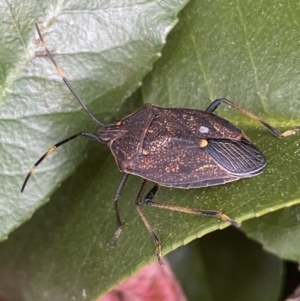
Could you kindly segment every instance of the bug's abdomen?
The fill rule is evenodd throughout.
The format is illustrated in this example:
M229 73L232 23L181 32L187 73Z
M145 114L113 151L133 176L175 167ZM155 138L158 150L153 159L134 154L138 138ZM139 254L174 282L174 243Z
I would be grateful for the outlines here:
M256 147L250 144L244 142L218 141L210 140L205 148L201 148L198 146L190 146L186 148L174 147L168 150L166 149L158 155L151 155L151 153L138 156L127 169L127 172L143 177L164 186L178 187L185 188L200 187L223 184L227 182L234 181L243 178L254 176L262 172L266 164L266 160ZM235 149L229 156L224 149L231 150Z

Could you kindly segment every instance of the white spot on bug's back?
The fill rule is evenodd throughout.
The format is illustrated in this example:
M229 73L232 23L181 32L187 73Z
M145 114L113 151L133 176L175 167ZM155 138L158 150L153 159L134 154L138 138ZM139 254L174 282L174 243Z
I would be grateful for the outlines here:
M200 126L199 131L201 133L208 133L209 132L209 128L208 128L204 126Z

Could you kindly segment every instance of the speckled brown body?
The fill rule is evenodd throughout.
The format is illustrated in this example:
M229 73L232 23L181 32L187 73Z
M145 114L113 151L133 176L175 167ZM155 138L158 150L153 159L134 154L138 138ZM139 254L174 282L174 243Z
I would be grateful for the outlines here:
M216 185L256 175L263 171L266 164L265 158L262 154L239 129L223 118L208 112L197 110L159 107L151 104L146 104L137 111L114 124L106 125L98 130L97 135L100 139L105 141L110 148L115 158L120 171L136 175L164 186L183 188L199 187Z

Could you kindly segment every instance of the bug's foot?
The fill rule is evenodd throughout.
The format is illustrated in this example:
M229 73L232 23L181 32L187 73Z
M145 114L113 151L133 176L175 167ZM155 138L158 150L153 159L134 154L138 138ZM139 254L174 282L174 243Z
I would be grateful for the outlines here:
M110 247L114 247L116 241L119 237L125 225L126 224L121 224L117 229L109 243Z
M226 222L228 222L234 226L236 227L240 227L241 225L241 223L230 218L226 215L222 213L219 214L220 219L221 219Z
M281 136L279 137L288 137L288 136L296 134L299 130L300 132L300 126L298 126L294 128L293 129L287 130L279 135Z
M160 265L164 265L164 262L162 260L162 255L161 248L160 244L156 246L156 256L157 254L158 261Z

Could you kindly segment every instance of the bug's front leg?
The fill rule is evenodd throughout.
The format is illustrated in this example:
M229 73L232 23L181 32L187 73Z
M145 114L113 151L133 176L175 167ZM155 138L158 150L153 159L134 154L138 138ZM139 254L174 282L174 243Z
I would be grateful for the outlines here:
M113 237L110 242L110 246L113 246L116 240L117 240L121 233L124 227L124 223L122 223L119 211L118 205L118 201L125 185L128 179L129 175L128 173L125 173L120 182L115 194L114 199L114 208L116 220L117 229L115 232Z

